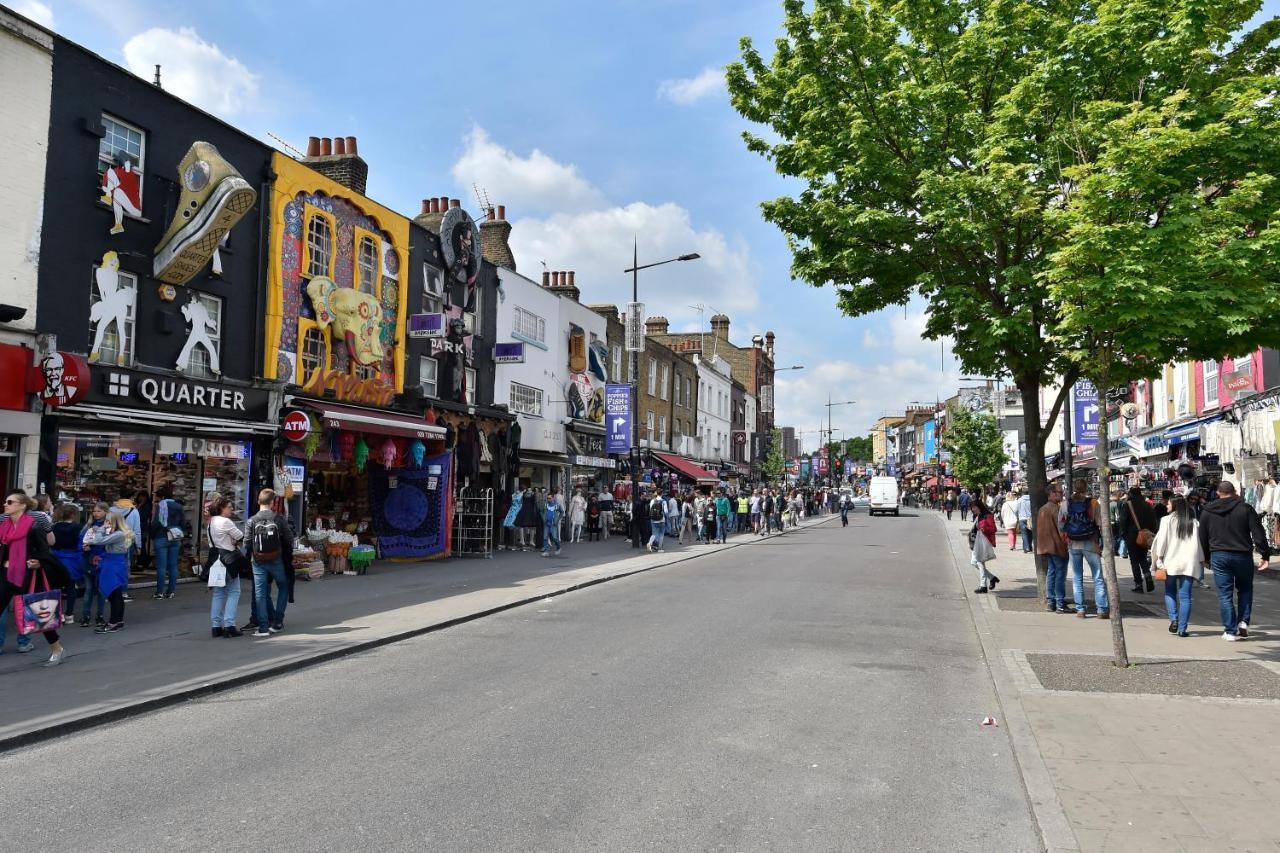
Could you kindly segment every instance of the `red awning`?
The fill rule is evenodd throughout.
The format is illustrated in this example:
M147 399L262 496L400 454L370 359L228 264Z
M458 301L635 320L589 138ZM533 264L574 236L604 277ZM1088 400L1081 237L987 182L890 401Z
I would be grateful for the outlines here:
M447 431L442 427L426 423L421 418L379 410L334 404L326 401L294 399L293 404L306 407L318 413L324 426L328 428L346 429L351 431L431 440L441 440Z
M679 474L698 483L716 484L720 481L717 474L706 469L696 463L673 454L654 452L652 455L668 467Z

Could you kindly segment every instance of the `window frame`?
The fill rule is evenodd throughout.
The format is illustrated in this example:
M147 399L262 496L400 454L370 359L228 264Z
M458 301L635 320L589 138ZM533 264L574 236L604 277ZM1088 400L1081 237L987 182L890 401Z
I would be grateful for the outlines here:
M295 384L302 386L306 384L309 378L305 364L305 349L308 332L314 331L319 335L323 348L323 355L322 362L316 366L322 371L326 371L330 368L332 357L331 341L329 329L321 329L314 319L299 316L298 320L297 343L297 363L295 373Z
M609 381L616 382L621 381L622 373L622 346L613 344L610 348L610 360L611 372Z
M653 445L654 439L655 423L653 410L648 410L646 413L646 428L647 438L650 444Z
M659 397L665 401L669 399L670 393L670 366L664 362L661 366L661 378L659 390Z
M477 370L474 368L466 367L464 370L464 376L465 388L464 395L466 404L473 406L476 405L477 397L476 389L477 381Z
M541 315L520 306L514 306L512 317L512 338L538 347L547 350L546 337L546 320ZM521 330L524 325L532 325L532 331Z
M1204 408L1217 407L1220 402L1219 387L1220 363L1216 360L1202 361L1202 388ZM1212 396L1209 394L1212 389Z
M221 354L221 343L222 321L225 308L225 300L218 295L192 289L191 294L198 300L207 300L217 305L217 329L208 335L217 348L217 353L220 362ZM211 371L212 361L212 354L205 354L211 360L208 365L200 365L198 369L193 360L198 352L203 352L203 347L193 347L188 357L188 361L184 368L184 375L197 378L213 380L218 377ZM209 310L206 304L206 312Z
M423 355L419 359L419 387L422 388L424 396L432 398L438 399L439 363L435 357ZM432 377L430 381L430 390L428 393L428 383L424 375L425 374L424 367L430 363Z
M102 143L110 133L105 123L110 122L138 134L140 138L138 162L134 169L139 175L139 211L143 210L143 205L145 198L145 182L142 178L145 174L146 153L147 145L147 131L110 113L104 112L100 114L104 136L99 140L99 147L97 153L97 161L102 167L99 172L99 181L107 169L117 165L104 157L101 148ZM140 219L142 218L125 212L129 218Z
M667 419L665 415L658 415L659 442L666 445L667 439Z
M141 277L137 274L118 269L117 274L121 281L128 280L133 290L133 297L126 312L124 336L127 340L128 348L124 365L119 365L121 331L117 327L114 331L117 337L116 357L109 360L105 358L100 349L98 363L106 365L132 367L136 364L137 307ZM91 274L90 285L91 305L102 297L97 292L97 281L96 274ZM89 328L89 345L91 346L97 330L96 326L91 324ZM99 262L92 265L94 273L102 266ZM93 299L97 293L97 300Z
M513 381L509 385L508 402L512 412L530 417L542 418L544 409L544 390L540 388ZM528 400L527 406L525 401L517 401L517 390Z
M355 290L371 295L380 300L382 287L382 266L383 256L382 241L376 234L356 225L353 229L353 285ZM361 253L363 246L367 241L372 243L374 252L373 256L374 264L371 289L366 290L364 276L361 267Z
M657 360L651 356L648 360L648 375L647 386L649 396L656 396L657 370Z
M301 266L301 277L308 280L321 276L326 277L333 281L337 250L336 240L338 232L336 218L331 214L309 203L304 203L303 214L303 254ZM326 271L322 273L315 273L311 272L312 264L311 223L316 219L320 219L327 223L329 231L329 256Z

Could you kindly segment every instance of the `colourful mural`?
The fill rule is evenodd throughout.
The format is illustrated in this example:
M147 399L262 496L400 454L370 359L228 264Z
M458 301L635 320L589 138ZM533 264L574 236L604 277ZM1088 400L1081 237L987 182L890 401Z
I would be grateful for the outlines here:
M605 410L604 401L605 387L607 380L608 347L594 334L590 335L591 340L587 342L587 332L581 327L571 323L569 331L568 360L569 378L565 385L566 400L570 417L603 424Z
M317 371L356 374L402 391L408 227L408 219L317 173L289 157L276 153L272 163L277 175L273 202L267 356L264 365L264 377L285 379L306 386Z

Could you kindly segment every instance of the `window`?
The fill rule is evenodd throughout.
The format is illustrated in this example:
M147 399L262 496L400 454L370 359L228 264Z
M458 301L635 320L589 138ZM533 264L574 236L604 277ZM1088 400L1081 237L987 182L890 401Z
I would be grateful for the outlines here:
M667 400L669 396L669 367L666 363L662 365L660 392L661 399Z
M365 365L353 362L353 374L357 379L364 380L377 379L379 372L379 364Z
M541 417L543 408L543 390L514 382L510 382L510 409L514 412L531 416Z
M300 350L302 373L299 379L299 384L305 384L316 369L328 369L328 349L324 333L312 323L302 334Z
M1189 363L1179 363L1174 366L1174 417L1182 417L1190 413L1189 387Z
M470 405L475 405L476 401L476 370L472 368L465 368L465 384L466 382L465 395L466 403Z
M654 440L654 412L649 410L646 414L646 426L647 438L650 444L652 444Z
M666 429L666 417L665 415L659 416L658 423L659 436L658 437L660 443L665 443L667 434Z
M195 321L201 325L206 335L206 340L200 345L190 345L191 341L200 339L200 330L194 328L189 332L188 345L183 351L187 354L184 371L191 376L206 378L213 378L221 373L219 364L222 300L216 296L192 291L192 297L199 308L194 311ZM200 316L201 310L208 317L207 322Z
M546 339L546 324L543 318L523 308L515 307L512 333L517 339L545 347Z
M373 294L377 293L380 274L380 254L377 240L371 236L363 234L358 238L358 248L356 270L356 289L367 294Z
M655 359L651 358L648 361L648 394L652 396L656 395L657 363Z
M1219 365L1216 360L1202 362L1203 368L1203 380L1204 402L1205 407L1217 406L1219 402L1218 391L1218 383Z
M140 175L144 172L145 136L141 130L112 117L102 115L102 124L105 132L99 143L97 170L100 178L110 167L131 163L133 171ZM140 200L142 189L140 185L139 194Z
M438 362L434 357L422 356L420 360L420 369L419 384L423 392L424 396L434 398L438 396L437 379Z
M483 288L477 284L474 290L474 303L472 312L464 312L463 317L465 328L468 333L478 335L481 331L479 325L479 319L482 315L482 306Z
M137 278L133 274L117 271L114 277L101 267L95 267L95 274L91 292L93 304L108 304L97 323L91 327L93 341L90 351L90 357L97 353L97 360L104 364L133 365L134 354ZM104 293L103 286L115 289Z
M622 347L617 345L611 346L611 360L610 381L617 382L621 381L622 373Z
M443 304L443 274L441 270L423 262L422 268L423 272L424 302L423 307L424 313L441 313Z
M307 261L305 265L308 277L332 277L331 273L333 256L333 223L325 214L308 207L306 250Z
M693 408L692 395L692 381L689 377L685 377L685 408Z

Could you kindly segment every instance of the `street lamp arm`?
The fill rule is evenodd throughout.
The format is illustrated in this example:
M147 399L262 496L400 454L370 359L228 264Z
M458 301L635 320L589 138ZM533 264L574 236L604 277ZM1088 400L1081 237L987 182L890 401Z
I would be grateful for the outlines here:
M624 269L624 273L636 272L642 270L674 262L695 260L700 258L699 253L689 253L674 258L642 265L636 265L630 268Z

